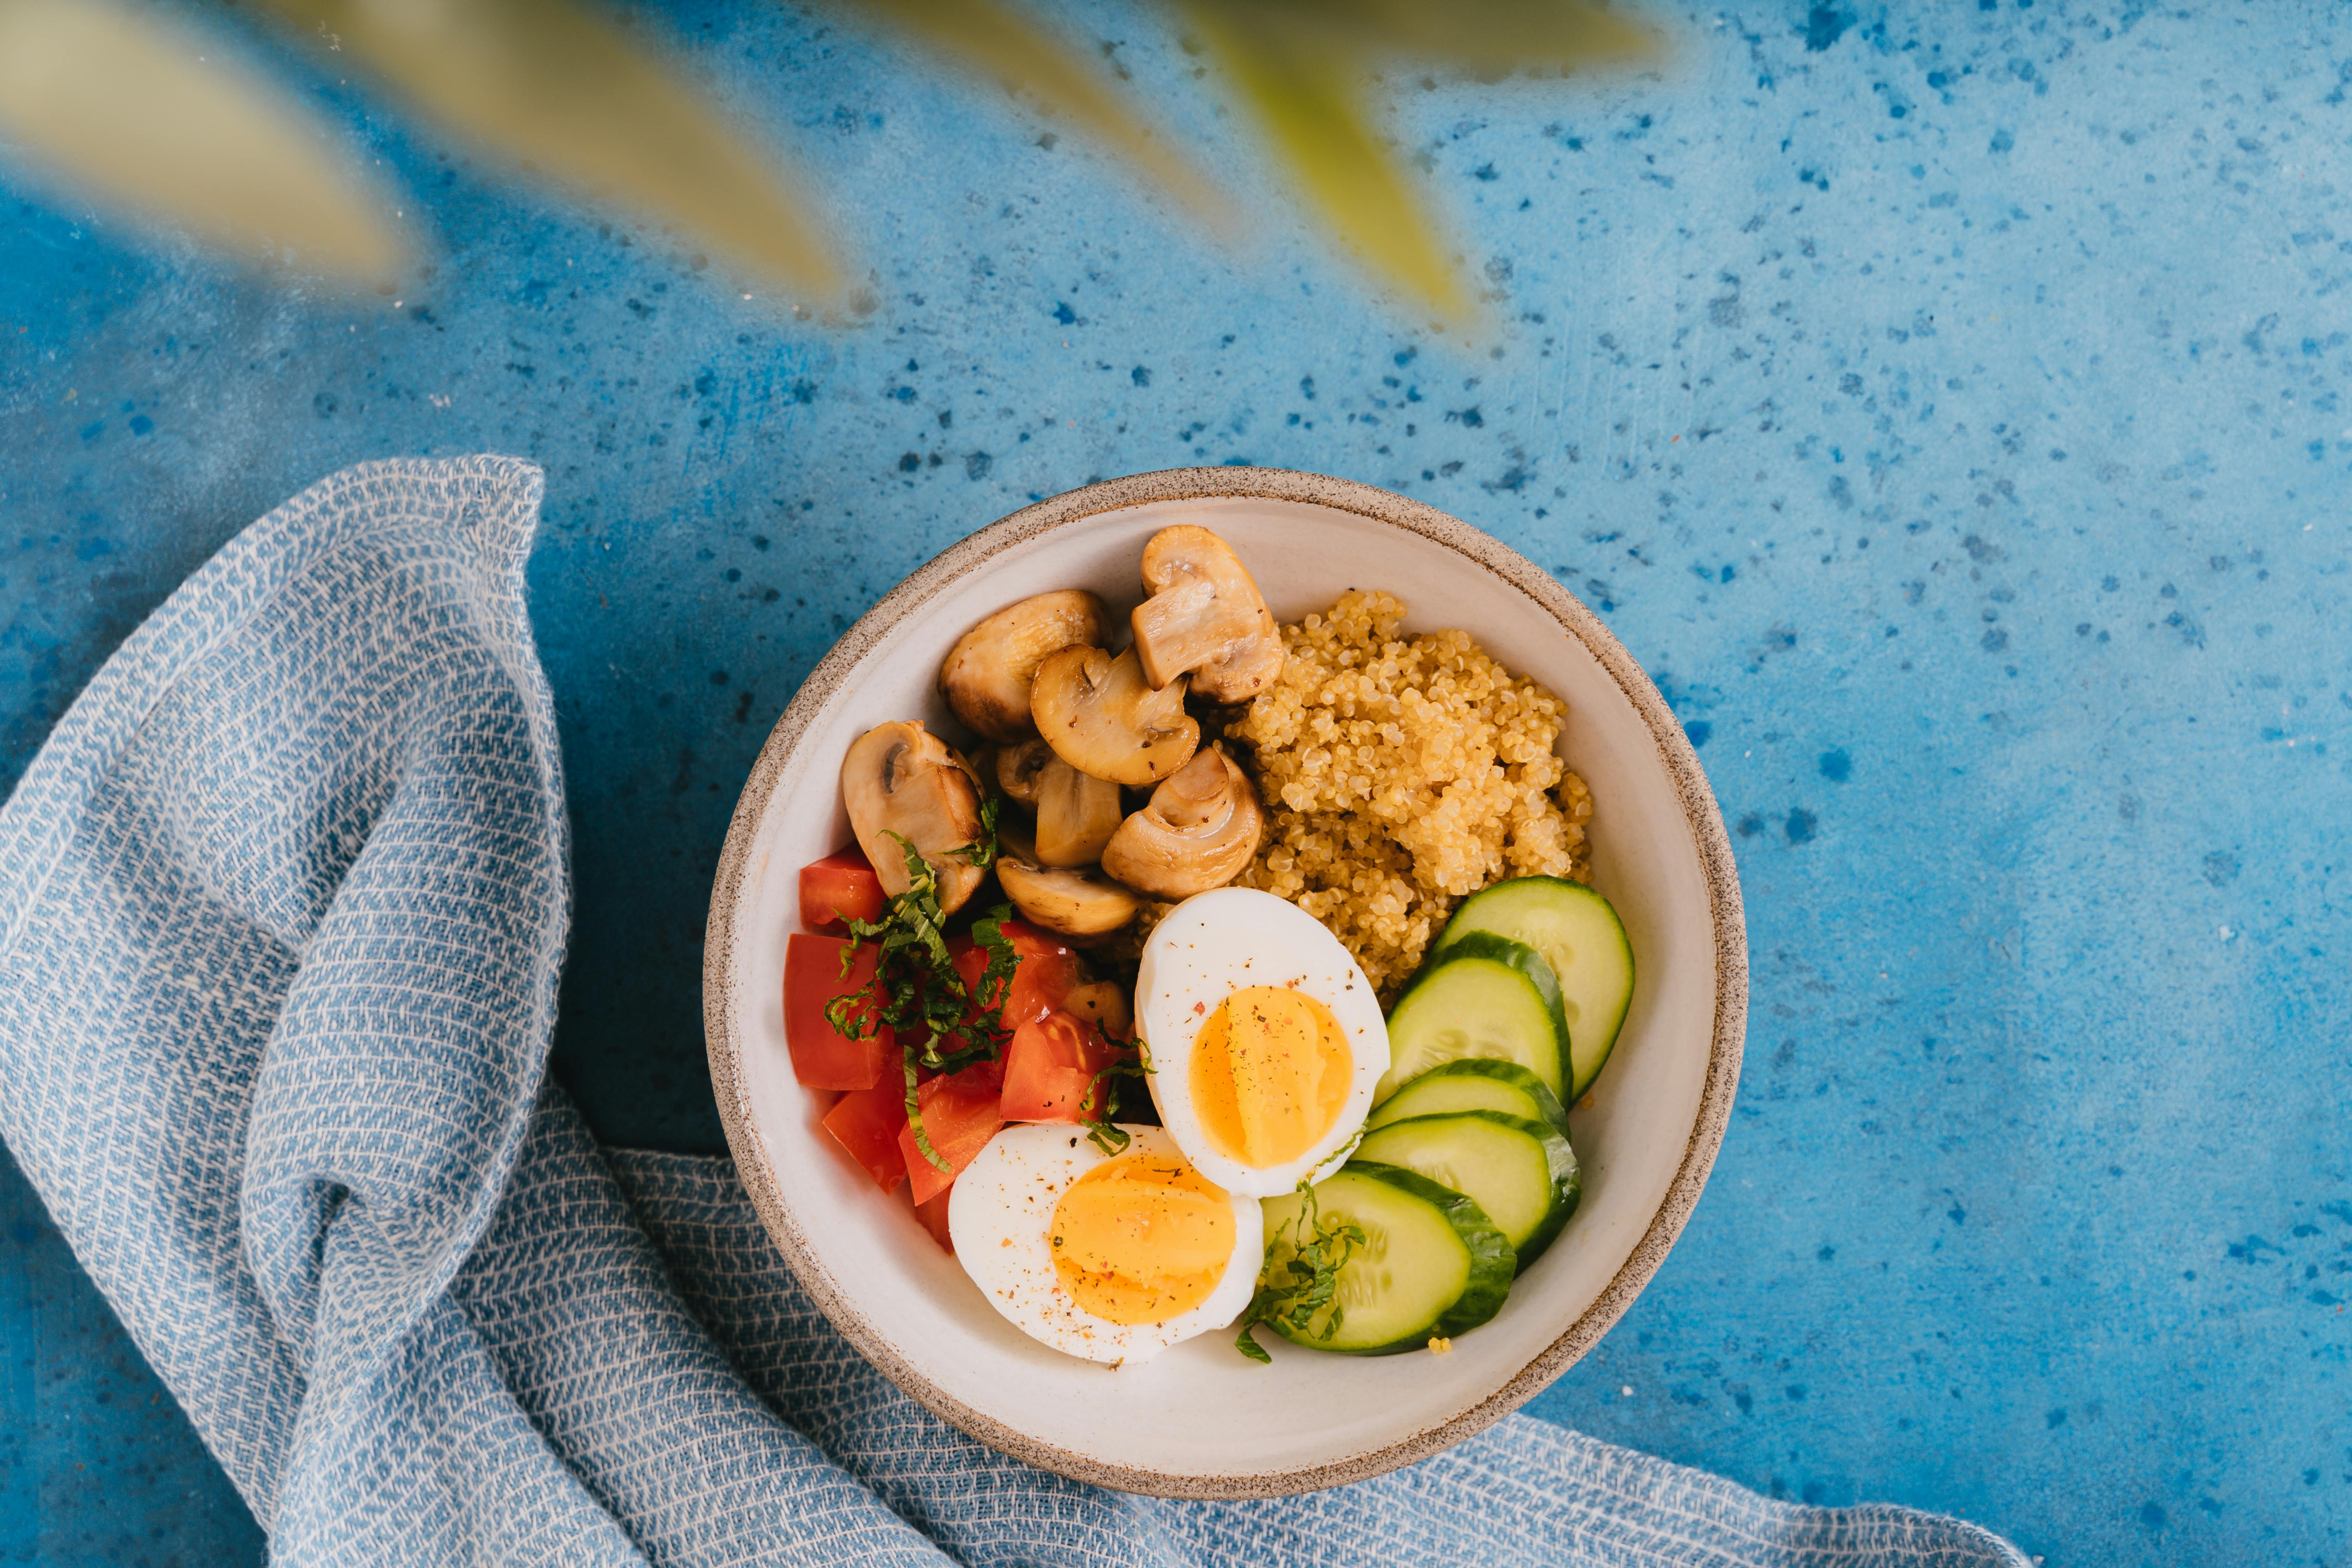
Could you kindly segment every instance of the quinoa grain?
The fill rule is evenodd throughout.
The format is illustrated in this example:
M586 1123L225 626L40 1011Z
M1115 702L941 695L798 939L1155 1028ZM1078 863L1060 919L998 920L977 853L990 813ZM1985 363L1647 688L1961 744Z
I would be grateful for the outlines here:
M1400 637L1407 606L1388 593L1349 591L1328 612L1281 628L1287 658L1277 681L1255 698L1226 734L1252 748L1267 816L1265 840L1236 883L1277 893L1322 921L1352 952L1385 1001L1392 999L1460 899L1496 879L1531 874L1589 879L1590 790L1553 753L1566 706L1534 681L1514 677L1459 629Z

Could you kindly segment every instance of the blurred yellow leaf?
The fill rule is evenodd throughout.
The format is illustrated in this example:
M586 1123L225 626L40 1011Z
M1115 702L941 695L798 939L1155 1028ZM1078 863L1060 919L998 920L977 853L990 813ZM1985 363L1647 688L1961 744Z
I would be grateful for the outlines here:
M1274 19L1266 11L1195 0L1187 7L1196 33L1256 114L1304 195L1370 269L1450 323L1461 322L1467 300L1437 238L1440 229L1359 110L1358 96L1365 71L1352 53L1309 46L1308 37Z
M683 228L743 271L829 300L842 289L841 272L800 194L668 68L652 44L565 0L265 0L266 4L373 69L422 110L501 158Z
M222 248L272 255L290 247L302 267L361 280L387 276L400 266L404 249L365 184L331 159L324 127L268 83L228 64L200 59L199 44L144 10L132 14L106 0L0 0L0 132L97 200L138 216L177 224Z
M991 78L1103 141L1196 216L1221 228L1230 222L1222 198L1196 170L1120 104L1085 58L995 0L850 0L851 8L885 23L951 66Z
M1255 0L1250 10L1261 19L1319 31L1327 42L1363 57L1389 57L1419 64L1450 64L1482 72L1502 73L1525 67L1566 72L1591 65L1639 61L1657 52L1654 37L1598 5L1569 0Z

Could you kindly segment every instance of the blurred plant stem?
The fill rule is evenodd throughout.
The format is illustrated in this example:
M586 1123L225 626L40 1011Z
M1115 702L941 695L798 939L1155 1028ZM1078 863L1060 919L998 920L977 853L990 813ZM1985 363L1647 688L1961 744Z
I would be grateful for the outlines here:
M738 271L832 302L842 287L842 268L814 219L814 205L784 174L741 139L644 43L572 0L262 0L270 10L345 50L423 113L509 165L536 170L562 184L679 227L732 263Z
M1097 67L996 0L848 0L842 7L853 21L877 21L951 68L993 80L1068 125L1092 136L1126 160L1185 210L1223 233L1234 223L1226 200L1196 168L1118 100Z
M1431 208L1410 168L1366 118L1362 100L1381 67L1412 66L1460 69L1491 81L1522 68L1566 73L1590 65L1644 59L1655 51L1651 37L1594 5L1541 0L1181 0L1192 27L1257 118L1298 195L1374 277L1448 326L1462 327L1473 308L1444 225Z
M269 260L290 249L319 272L361 280L389 275L403 263L407 248L385 219L383 195L329 155L325 124L267 80L228 65L205 61L196 39L108 0L0 0L0 132L32 153L37 171L102 205L177 225L208 245L252 260Z
M1300 195L1370 270L1444 321L1459 323L1468 304L1440 238L1443 231L1411 179L1365 121L1358 104L1360 71L1349 56L1314 47L1317 41L1283 19L1222 4L1194 3L1186 7L1196 32L1245 102L1251 106Z
M258 0L259 10L355 64L418 113L506 165L677 229L753 281L825 310L840 302L846 270L809 196L639 37L579 0ZM181 226L215 247L355 281L388 277L406 254L368 182L337 165L327 129L268 81L206 58L199 42L113 0L0 0L0 128L50 172L109 207ZM1452 247L1412 173L1367 112L1378 72L1396 66L1458 70L1489 80L1526 68L1549 74L1654 54L1650 37L1596 6L1568 0L1175 0L1188 50L1203 51L1263 132L1271 155L1309 213L1408 307L1458 327L1474 309ZM1001 0L827 0L853 23L898 35L944 65L994 80L1069 129L1093 137L1213 233L1230 236L1234 210L1194 164L1128 104L1096 63Z

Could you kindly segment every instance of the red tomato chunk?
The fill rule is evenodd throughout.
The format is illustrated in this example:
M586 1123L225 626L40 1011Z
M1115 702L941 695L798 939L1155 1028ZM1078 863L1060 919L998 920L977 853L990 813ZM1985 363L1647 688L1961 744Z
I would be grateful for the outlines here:
M1044 1018L1022 1024L1006 1049L1004 1087L999 1109L1007 1121L1082 1122L1089 1119L1102 1096L1095 1079L1115 1058L1114 1049L1093 1027L1069 1012L1055 1009Z
M951 1194L951 1183L950 1187L942 1190L931 1198L914 1206L914 1212L919 1221L942 1248L951 1254L954 1250L949 1222L949 1208Z
M919 1149L903 1104L901 1049L887 1027L865 1041L845 1039L824 1015L827 1001L859 991L873 975L877 949L861 946L846 976L840 973L842 954L854 944L843 938L796 933L787 946L784 999L787 1041L796 1075L805 1087L849 1090L823 1121L828 1131L877 1184L888 1192L908 1176L918 1218L948 1249L946 1190L1008 1120L1082 1121L1088 1112L1088 1088L1116 1050L1089 1021L1059 1006L1079 980L1080 964L1073 950L1035 928L1010 920L1002 928L1018 958L1003 1005L1003 1025L1013 1034L1003 1060L975 1064L950 1075L923 1071L917 1096L926 1135L951 1169L941 1173ZM949 942L958 973L975 998L988 956L968 935ZM803 916L813 921L821 912L811 893L814 874L856 858L853 850L803 868Z
M1003 1062L982 1062L950 1074L933 1078L920 1084L917 1097L924 1131L933 1149L950 1167L943 1173L929 1162L916 1142L913 1124L901 1128L898 1141L914 1201L919 1206L945 1191L1005 1123L1000 1110L1003 1079Z
M841 930L848 918L868 922L879 921L887 901L878 877L863 852L854 845L803 867L800 873L800 898L803 923L814 930Z
M890 1028L879 1026L868 1039L849 1039L835 1028L824 1009L834 997L853 994L873 979L877 950L870 944L860 949L846 976L841 973L842 953L852 944L845 939L799 933L789 938L783 982L783 1006L788 1049L798 1081L807 1088L851 1090L871 1089L887 1070L897 1079L900 1055Z
M1018 956L1014 976L1005 994L1002 1019L1007 1030L1015 1029L1023 1023L1042 1018L1057 1007L1078 979L1078 962L1073 950L1036 929L1019 921L1007 920L1000 928ZM950 940L950 952L968 992L979 1002L978 990L987 962L987 952L966 936Z
M885 1193L894 1191L907 1177L907 1165L899 1149L898 1135L908 1124L902 1078L898 1073L887 1073L871 1088L847 1092L823 1119L823 1126Z

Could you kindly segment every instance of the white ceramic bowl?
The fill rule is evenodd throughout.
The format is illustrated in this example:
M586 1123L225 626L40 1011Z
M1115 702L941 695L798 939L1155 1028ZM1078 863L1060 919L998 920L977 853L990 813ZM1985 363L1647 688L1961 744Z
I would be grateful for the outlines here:
M1133 1491L1199 1498L1274 1496L1359 1480L1426 1456L1484 1427L1532 1396L1595 1342L1655 1272L1698 1198L1729 1114L1740 1061L1748 983L1737 871L1717 809L1685 736L1654 686L1605 627L1548 574L1491 537L1414 500L1348 481L1273 469L1178 469L1097 484L1033 505L955 544L890 593L842 637L777 723L740 799L717 876L706 942L705 1021L715 1089L740 1173L775 1243L830 1321L888 1378L948 1421L996 1448L1052 1471ZM1580 1209L1491 1322L1456 1340L1452 1352L1359 1360L1272 1342L1273 1366L1250 1363L1219 1332L1116 1373L1051 1352L1003 1321L896 1196L885 1197L839 1153L817 1124L829 1097L802 1089L790 1068L782 1026L781 980L785 937L797 927L797 868L849 840L835 779L845 748L873 723L914 717L957 735L934 685L946 651L978 619L1020 598L1054 588L1092 588L1121 619L1139 596L1139 552L1154 531L1180 520L1213 528L1238 551L1282 621L1325 608L1347 587L1386 588L1408 602L1407 630L1466 627L1490 653L1566 700L1570 711L1559 749L1594 793L1594 879L1624 920L1637 961L1637 989L1613 1055L1570 1126L1585 1184Z

